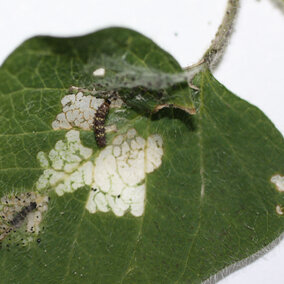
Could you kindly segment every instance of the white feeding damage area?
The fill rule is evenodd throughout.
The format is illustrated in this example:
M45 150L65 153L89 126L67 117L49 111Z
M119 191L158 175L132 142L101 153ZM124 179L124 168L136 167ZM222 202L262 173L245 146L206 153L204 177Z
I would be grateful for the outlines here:
M54 188L58 195L63 195L64 192L71 192L91 182L92 168L92 163L85 161L90 158L93 152L92 149L85 147L81 144L79 131L73 130L67 132L65 141L60 140L56 143L54 149L51 150L48 155L43 152L38 152L37 157L40 163L41 167L45 169L42 175L41 175L36 183L36 188L39 190Z
M271 182L275 184L278 191L283 192L284 190L284 176L276 175L275 175L271 178Z
M146 140L138 136L135 129L130 129L126 134L117 136L113 141L112 145L108 146L103 150L95 161L93 176L93 182L92 187L86 207L91 213L95 213L97 210L105 212L112 210L116 216L123 216L128 209L133 216L141 216L144 211L145 196L146 186L144 182L147 173L151 173L161 165L162 161L163 151L162 146L163 142L161 136L157 135L151 135Z
M99 68L93 71L93 76L96 77L104 77L105 75L105 70L102 66L101 68Z
M62 113L58 114L56 118L52 123L52 127L54 130L63 129L72 129L73 127L77 127L81 129L88 130L92 129L93 125L94 116L100 106L104 103L104 99L95 97L91 95L85 96L82 91L75 94L70 94L63 97L61 101L62 107ZM123 103L121 99L111 99L111 108L119 108Z
M271 182L275 184L276 188L279 192L284 192L284 176L282 176L278 174L273 176L272 176L270 180ZM279 215L283 215L284 213L283 208L279 205L277 205L276 208L276 213Z
M116 136L111 144L102 150L93 162L93 153L92 149L85 147L81 144L79 131L73 130L69 131L66 135L66 139L58 141L53 149L47 154L39 152L37 156L41 166L45 169L43 173L39 178L36 184L37 190L42 190L55 189L56 193L60 196L67 192L73 192L79 188L86 185L91 188L88 199L86 203L86 208L90 213L94 213L98 211L105 212L112 211L117 216L122 216L128 211L133 215L138 217L144 214L146 189L145 180L147 173L151 173L161 165L163 153L163 141L161 136L156 134L151 135L146 139L138 136L136 131L133 127L125 134Z

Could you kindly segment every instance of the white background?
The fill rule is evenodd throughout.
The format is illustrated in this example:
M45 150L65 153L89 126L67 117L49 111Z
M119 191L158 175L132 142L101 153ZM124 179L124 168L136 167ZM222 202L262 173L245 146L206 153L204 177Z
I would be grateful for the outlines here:
M115 26L129 27L141 32L151 38L163 48L172 54L180 63L184 67L197 62L205 51L214 35L221 21L226 4L226 0L105 0L83 0L79 1L65 0L50 0L46 1L30 0L0 0L0 64L23 41L32 36L42 34L47 35L66 36L81 35L104 27ZM284 62L284 13L279 10L268 0L241 0L242 5L232 38L223 60L219 67L214 73L215 77L228 88L239 96L256 105L266 113L280 131L284 133L284 95L283 84L284 74L283 70ZM219 283L225 284L267 284L284 282L284 240L279 245L263 257L252 264L232 274Z

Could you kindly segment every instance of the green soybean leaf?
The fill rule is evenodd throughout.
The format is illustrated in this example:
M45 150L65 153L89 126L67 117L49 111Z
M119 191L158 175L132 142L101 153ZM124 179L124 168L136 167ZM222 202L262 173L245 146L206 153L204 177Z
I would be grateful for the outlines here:
M188 77L172 57L144 36L130 30L114 28L100 31L83 37L62 39L45 37L36 37L25 42L9 57L0 69L0 223L0 267L1 283L200 283L208 279L213 282L217 279L214 275L239 263L263 249L277 238L284 231L283 206L284 145L282 136L260 110L237 97L216 81L207 69L199 70L193 81L199 92L186 86ZM93 117L99 113L103 115L101 107L105 99L111 100L110 111L106 119L106 147L98 148L92 131ZM103 126L101 121L95 120L99 126Z

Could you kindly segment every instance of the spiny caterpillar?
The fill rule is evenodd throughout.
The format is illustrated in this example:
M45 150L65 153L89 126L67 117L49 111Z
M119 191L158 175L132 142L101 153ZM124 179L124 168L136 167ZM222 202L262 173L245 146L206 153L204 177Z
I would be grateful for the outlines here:
M104 103L100 106L95 114L94 118L93 127L96 141L98 146L101 147L105 147L106 145L105 126L104 126L107 114L108 114L111 102L110 100L106 99Z

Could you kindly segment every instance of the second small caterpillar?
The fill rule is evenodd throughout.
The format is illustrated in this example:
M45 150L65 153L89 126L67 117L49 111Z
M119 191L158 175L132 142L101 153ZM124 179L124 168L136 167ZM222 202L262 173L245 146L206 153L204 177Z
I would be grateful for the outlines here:
M107 114L108 114L111 102L110 100L106 99L104 103L100 106L95 114L94 118L93 127L96 141L98 146L101 147L105 147L106 145L105 125L105 122Z
M15 217L10 221L9 222L10 225L15 227L19 227L29 213L33 211L37 208L37 203L35 202L29 202L31 203L27 206L23 207L21 211L18 213L17 213Z

